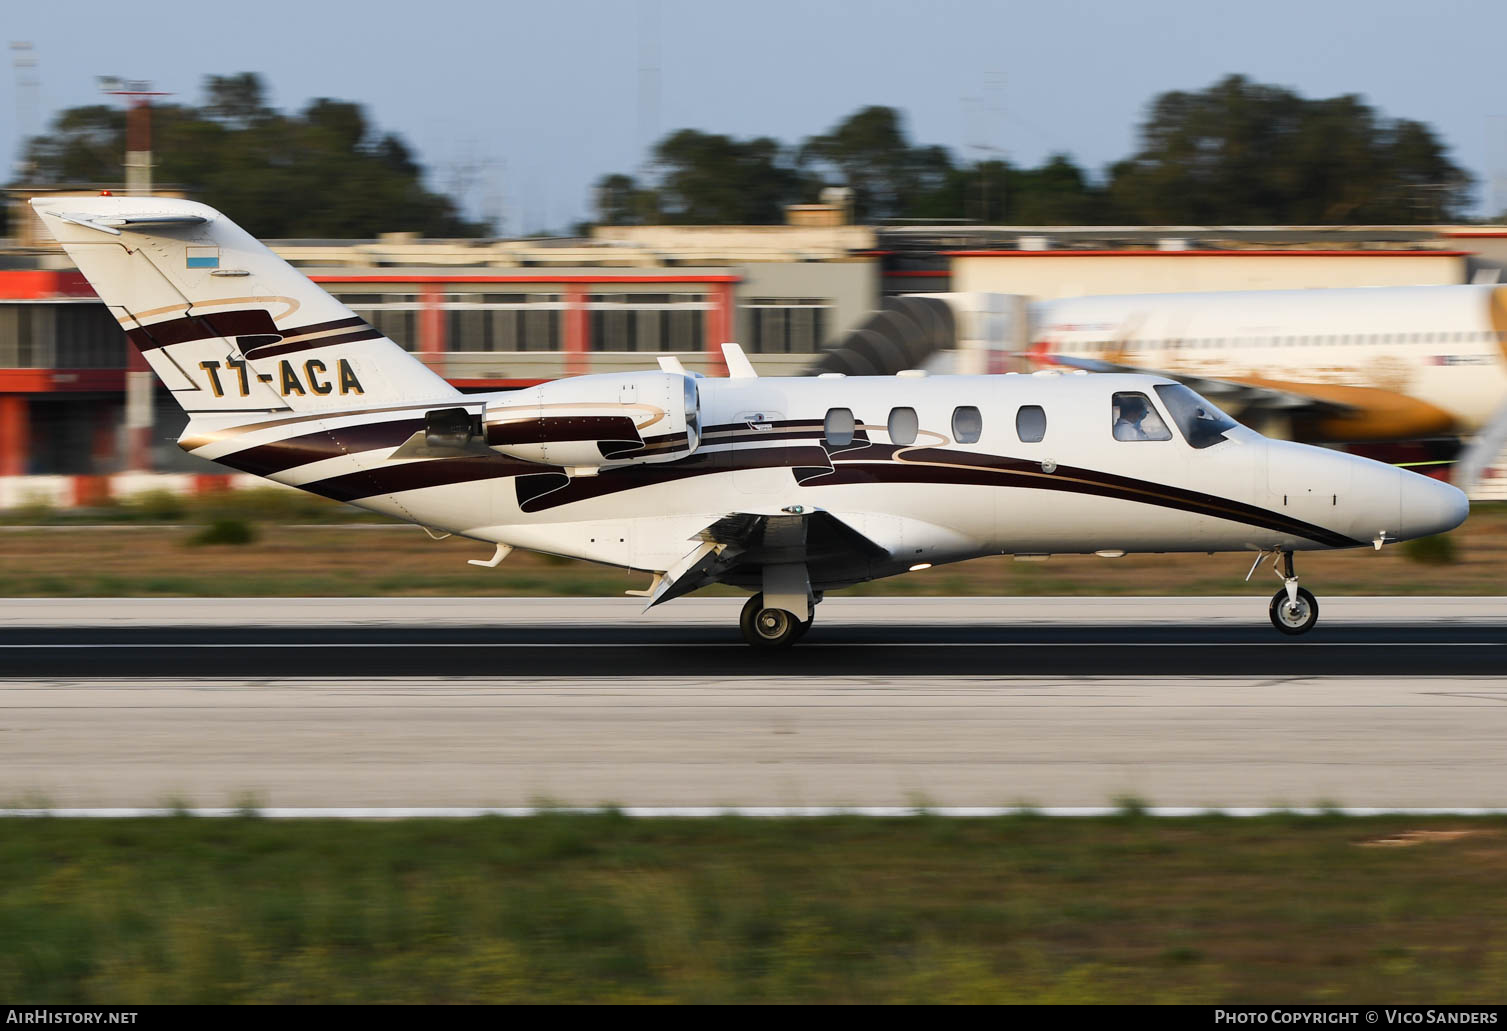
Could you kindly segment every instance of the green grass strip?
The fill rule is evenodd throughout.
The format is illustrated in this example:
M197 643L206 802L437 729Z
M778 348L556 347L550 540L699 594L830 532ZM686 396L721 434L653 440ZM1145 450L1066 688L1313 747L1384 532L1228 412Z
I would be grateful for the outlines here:
M513 819L367 821L159 818L128 820L11 819L0 826L0 997L12 1003L465 1002L1346 1002L1499 1003L1507 972L1507 818L1286 816L1154 820L1129 807L1114 817L1055 821L1028 812L1000 818L629 819L618 813L552 813Z

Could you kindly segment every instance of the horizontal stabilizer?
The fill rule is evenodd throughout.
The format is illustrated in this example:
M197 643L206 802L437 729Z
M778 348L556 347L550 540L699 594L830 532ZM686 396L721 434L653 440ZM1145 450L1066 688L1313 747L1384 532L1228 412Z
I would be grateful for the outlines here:
M121 229L151 229L201 225L208 221L205 217L188 214L114 214L104 215L46 211L44 212L65 222L100 231L112 235L120 235Z

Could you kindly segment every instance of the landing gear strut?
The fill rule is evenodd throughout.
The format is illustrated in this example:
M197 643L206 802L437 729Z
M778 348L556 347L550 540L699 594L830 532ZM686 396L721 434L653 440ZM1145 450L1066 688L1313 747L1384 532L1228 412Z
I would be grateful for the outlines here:
M763 593L756 593L750 597L743 607L740 619L740 628L746 642L752 646L764 650L786 649L806 634L814 621L814 605L808 619L801 621L792 613L783 609L763 607Z
M1269 605L1270 621L1282 634L1295 636L1307 633L1315 624L1318 617L1318 604L1313 594L1306 589L1298 586L1298 578L1294 572L1293 553L1286 551L1282 553L1283 565L1282 578L1285 585L1275 593Z

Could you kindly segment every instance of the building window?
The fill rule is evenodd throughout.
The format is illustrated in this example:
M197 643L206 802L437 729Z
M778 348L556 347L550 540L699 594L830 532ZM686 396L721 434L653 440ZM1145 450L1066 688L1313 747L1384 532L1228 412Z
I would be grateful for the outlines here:
M697 352L704 350L704 313L710 306L703 295L690 293L599 293L591 294L588 302L590 347L593 351L616 352Z
M70 303L54 306L55 346L56 358L52 365L58 368L122 368L125 364L125 340L120 325L104 305L93 303Z
M563 304L561 295L554 293L457 293L448 296L443 305L446 322L446 351L454 352L489 353L493 352L558 351L563 349Z
M962 406L955 408L952 419L953 435L957 443L966 444L976 443L981 438L982 424L982 418L980 410L976 407L970 406Z
M820 350L828 329L831 307L829 300L816 298L751 298L743 306L749 315L750 338L747 349L764 354L787 353L814 353Z
M1043 441L1048 423L1043 407L1034 405L1028 405L1018 408L1016 419L1017 434L1020 441L1029 443Z
M914 409L907 407L896 407L891 410L887 424L887 432L893 444L905 446L914 444L918 431L918 418Z

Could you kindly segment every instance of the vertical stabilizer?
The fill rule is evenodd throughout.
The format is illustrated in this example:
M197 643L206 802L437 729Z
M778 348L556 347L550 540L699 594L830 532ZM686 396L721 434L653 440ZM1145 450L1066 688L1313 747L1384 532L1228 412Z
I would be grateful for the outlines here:
M32 200L32 205L120 323L125 332L185 410L194 413L283 410L321 412L455 397L458 392L421 362L391 341L215 209L190 201L149 197L85 197Z

